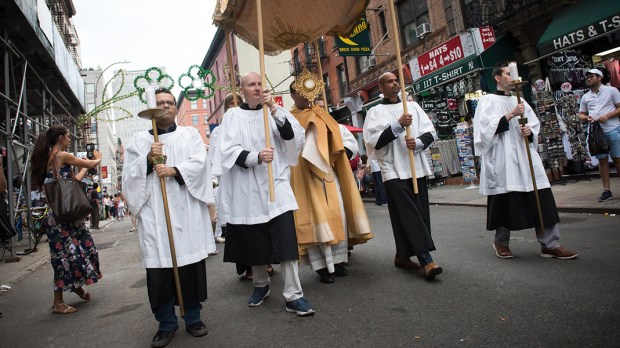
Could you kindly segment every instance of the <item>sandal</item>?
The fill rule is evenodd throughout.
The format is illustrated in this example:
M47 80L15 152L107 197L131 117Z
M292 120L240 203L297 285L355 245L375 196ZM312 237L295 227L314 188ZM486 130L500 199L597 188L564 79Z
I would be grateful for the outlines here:
M78 311L77 309L71 306L66 305L65 303L60 303L62 304L54 305L49 309L55 314L70 314L74 313ZM62 310L62 309L64 305L64 310Z
M272 266L273 265L267 265L267 268L266 266L268 273L269 276L273 276L273 275L275 272Z
M80 287L81 292L78 292L74 291L80 298L86 301L90 301L91 297L89 292L81 288Z
M241 275L240 280L244 281L249 280L247 281L252 281L253 279L253 273L251 272L246 272L242 277Z

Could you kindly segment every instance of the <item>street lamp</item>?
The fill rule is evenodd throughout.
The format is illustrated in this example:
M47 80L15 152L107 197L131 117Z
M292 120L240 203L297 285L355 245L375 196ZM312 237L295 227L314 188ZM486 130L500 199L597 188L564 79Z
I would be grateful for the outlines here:
M126 60L120 61L112 63L102 70L97 79L95 84L94 95L94 107L97 108L98 91L99 81L105 72L111 67L118 64L125 64L130 62ZM99 141L99 137L98 133L99 129L98 120L95 115L96 139L96 147L100 152ZM103 191L103 188L101 174L101 161L98 167L98 176L99 180L98 181L100 189ZM103 101L103 94L102 96L102 103ZM105 90L103 92L105 95Z

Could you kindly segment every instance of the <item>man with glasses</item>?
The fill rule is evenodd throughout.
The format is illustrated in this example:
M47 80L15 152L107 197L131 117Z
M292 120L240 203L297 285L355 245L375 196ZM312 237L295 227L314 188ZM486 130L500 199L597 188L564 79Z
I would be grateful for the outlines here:
M201 303L207 299L206 257L216 250L207 203L213 201L210 175L206 149L198 131L191 127L177 127L175 120L177 113L175 97L167 90L161 89L156 91L156 106L167 110L166 114L155 119L160 142L154 142L153 130L136 133L125 149L123 179L124 195L131 211L136 215L139 240L147 276L147 289L151 308L160 326L152 341L152 347L164 347L169 343L178 326L174 305L178 303L176 292L160 178L165 180L172 229L185 312L184 318L186 330L194 337L205 336L209 332L200 317Z
M599 161L599 170L603 185L604 191L598 199L599 202L603 202L612 198L612 194L610 188L610 179L608 157L611 156L617 171L620 171L620 93L617 88L608 86L602 85L603 75L599 69L590 69L586 75L587 79L586 82L591 89L581 99L579 118L582 121L591 123L598 122L603 130L610 146L610 153L595 156Z

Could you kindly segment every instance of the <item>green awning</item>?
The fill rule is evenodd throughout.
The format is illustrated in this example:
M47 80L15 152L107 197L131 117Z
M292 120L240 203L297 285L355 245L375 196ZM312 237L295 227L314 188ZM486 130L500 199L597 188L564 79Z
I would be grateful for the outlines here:
M620 1L616 0L583 0L578 3L565 8L557 13L538 42L538 49L541 56L572 47L609 33L620 28Z

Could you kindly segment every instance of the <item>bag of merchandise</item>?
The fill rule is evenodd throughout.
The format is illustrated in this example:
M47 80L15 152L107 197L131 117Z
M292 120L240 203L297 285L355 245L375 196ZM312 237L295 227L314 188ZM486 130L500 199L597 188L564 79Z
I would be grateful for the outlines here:
M609 154L610 147L606 137L599 123L595 122L589 124L588 138L588 142L589 150L590 154L594 156L598 155Z

